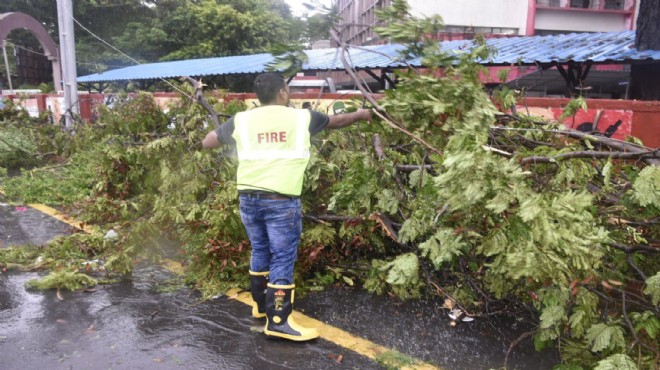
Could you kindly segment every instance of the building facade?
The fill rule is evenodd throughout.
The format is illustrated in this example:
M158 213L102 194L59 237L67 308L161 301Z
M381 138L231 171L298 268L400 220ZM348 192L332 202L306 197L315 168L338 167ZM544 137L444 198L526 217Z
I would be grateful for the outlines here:
M634 29L638 9L637 0L460 0L408 0L412 14L416 16L441 15L445 25L444 31L436 36L440 40L462 39L470 38L476 33L491 37L527 36L575 32L610 32L630 30ZM352 45L365 45L380 44L388 42L377 37L372 28L379 23L375 11L391 5L391 0L336 0L335 4L343 21L342 39Z
M445 28L433 37L441 41L471 39L478 33L488 38L560 34L578 32L615 32L635 29L639 0L433 0L407 0L412 14L418 17L441 15ZM375 11L391 5L391 0L335 0L343 25L342 39L350 45L363 45L386 44L389 40L381 39L372 29L379 24ZM567 93L565 81L556 69L541 72L533 67L511 67L509 73L509 83L516 88L524 88L530 96L562 96ZM594 66L589 77L591 97L610 98L621 98L627 96L627 82L629 78L629 66L618 65ZM489 67L490 75L482 77L484 83L499 84L498 71L504 67ZM335 72L332 76L339 85L348 78Z
M375 12L391 5L391 0L336 0L335 4L342 19L341 35L344 41L354 45L369 45L381 43L372 28L378 25L378 19Z

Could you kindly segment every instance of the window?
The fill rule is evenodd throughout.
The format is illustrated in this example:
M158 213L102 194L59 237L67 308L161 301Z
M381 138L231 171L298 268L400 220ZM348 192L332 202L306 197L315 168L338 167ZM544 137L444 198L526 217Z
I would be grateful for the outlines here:
M578 9L601 10L630 11L633 7L633 0L537 0L536 4L540 7L567 8Z
M592 1L590 0L571 0L570 5L570 7L575 8L581 8L588 9L592 7L591 5Z
M604 8L606 9L615 10L624 10L624 0L605 0L605 4Z
M558 7L562 6L562 4L560 0L538 0L537 3L538 6L554 7Z
M444 32L447 33L459 34L464 33L475 33L488 35L492 34L497 35L518 35L518 29L514 28L488 27L482 27L460 26L456 26L446 25Z

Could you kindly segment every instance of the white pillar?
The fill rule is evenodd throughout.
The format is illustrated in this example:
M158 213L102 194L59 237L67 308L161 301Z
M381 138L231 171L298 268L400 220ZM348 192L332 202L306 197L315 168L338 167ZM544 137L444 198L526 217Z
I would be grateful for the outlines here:
M79 114L76 62L75 47L75 40L73 24L73 14L71 0L57 0L58 14L58 26L60 41L60 48L63 86L61 86L64 94L64 110L66 126L71 126L73 122L73 115Z
M3 46L2 44L4 58L4 62L6 67L6 71L9 88L12 92L13 94L13 88L9 65L6 50L6 40L3 40Z

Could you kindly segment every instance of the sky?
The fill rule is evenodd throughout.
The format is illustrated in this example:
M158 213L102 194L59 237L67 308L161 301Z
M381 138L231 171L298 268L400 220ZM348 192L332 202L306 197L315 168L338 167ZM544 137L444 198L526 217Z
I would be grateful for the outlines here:
M332 5L332 0L286 0L287 4L291 7L292 14L296 16L302 16L303 13L310 13L309 9L302 5L304 2L312 4L319 3L328 7Z

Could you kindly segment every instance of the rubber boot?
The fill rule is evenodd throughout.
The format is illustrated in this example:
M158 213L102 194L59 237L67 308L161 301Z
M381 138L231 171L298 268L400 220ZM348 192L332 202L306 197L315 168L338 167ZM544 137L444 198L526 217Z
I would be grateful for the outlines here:
M250 289L252 297L255 303L252 308L252 316L256 318L262 318L266 317L266 293L268 280L269 276L269 272L256 272L250 271L251 285Z
M306 328L301 326L294 321L292 317L295 285L278 285L269 283L266 295L266 303L267 323L265 329L266 336L277 337L287 339L294 341L305 341L317 338L319 334L315 328Z

